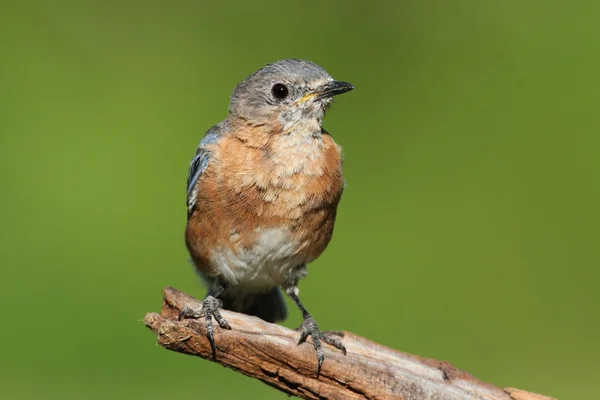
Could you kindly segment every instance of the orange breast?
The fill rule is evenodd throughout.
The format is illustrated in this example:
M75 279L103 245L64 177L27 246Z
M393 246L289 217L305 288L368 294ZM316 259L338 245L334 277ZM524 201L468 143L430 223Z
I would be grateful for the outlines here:
M241 135L228 135L213 150L213 157L207 169L197 183L198 194L195 208L188 222L186 233L187 246L197 267L210 276L220 276L218 265L213 261L222 249L231 249L234 253L252 247L258 239L261 231L271 228L284 228L293 244L299 260L308 263L320 255L331 239L337 207L343 188L341 149L328 134L312 137L285 135L275 135L256 129L252 132L245 130Z

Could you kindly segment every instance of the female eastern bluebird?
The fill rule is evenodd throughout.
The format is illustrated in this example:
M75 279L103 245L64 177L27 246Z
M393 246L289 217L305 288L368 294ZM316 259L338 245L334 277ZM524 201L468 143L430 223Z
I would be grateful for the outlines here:
M346 353L340 338L319 330L316 323L299 300L298 280L307 274L306 266L323 252L331 239L337 208L344 186L341 149L321 126L325 112L334 96L352 90L354 85L333 79L324 69L309 61L288 59L265 66L239 84L233 92L227 118L209 130L202 139L190 166L187 183L188 220L185 234L186 244L195 267L211 287L201 310L183 309L179 318L204 318L214 360L216 353L212 321L213 317L223 329L232 329L219 312L219 307L256 316L272 323L285 319L287 312L279 287L283 288L299 307L303 315L299 344L312 336L318 360L317 374L324 359L321 341L331 344Z

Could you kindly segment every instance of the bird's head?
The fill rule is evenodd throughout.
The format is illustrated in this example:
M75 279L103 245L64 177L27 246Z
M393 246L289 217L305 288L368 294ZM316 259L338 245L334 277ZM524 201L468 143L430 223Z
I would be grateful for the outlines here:
M253 74L238 85L233 93L229 110L231 117L243 119L253 125L263 125L278 124L283 132L288 132L298 130L320 130L321 123L327 108L333 100L333 96L347 92L355 88L350 83L334 80L324 69L309 61L293 59L286 59L267 65Z

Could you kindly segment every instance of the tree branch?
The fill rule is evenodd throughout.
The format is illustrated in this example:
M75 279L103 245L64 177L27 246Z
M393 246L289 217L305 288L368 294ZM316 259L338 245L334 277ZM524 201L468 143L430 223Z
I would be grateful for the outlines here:
M449 399L463 400L470 399L511 400L553 400L549 397L510 388L501 389L480 381L471 375L457 369L447 362L423 358L394 350L347 332L340 333L347 349L347 355L326 346L326 356L320 375L316 377L316 357L312 344L297 345L299 333L278 325L265 322L258 318L223 310L223 315L231 325L232 330L223 330L216 327L215 337L217 344L217 363L261 381L286 393L305 399L342 399L346 400L371 399L384 400ZM176 321L179 312L183 307L201 308L201 302L173 288L167 288L163 290L164 300L161 315L149 312L145 318L145 325L158 335L158 343L167 349L207 359L212 357L203 321L193 320Z

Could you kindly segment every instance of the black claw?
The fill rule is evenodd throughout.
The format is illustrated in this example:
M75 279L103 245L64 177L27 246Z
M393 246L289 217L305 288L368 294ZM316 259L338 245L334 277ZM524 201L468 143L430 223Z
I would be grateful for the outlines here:
M346 350L339 338L332 336L340 335L336 333L320 332L314 319L312 318L303 305L298 296L298 291L296 286L297 282L295 281L286 286L286 292L298 306L303 316L303 322L300 328L300 336L298 344L304 343L309 335L313 338L313 346L317 355L317 377L320 373L321 367L325 357L323 349L322 350L321 340L341 350L346 356Z
M317 366L316 375L319 376L320 374L321 367L324 360L324 356L322 356L317 358Z
M307 339L310 333L306 330L302 330L301 333L298 343L298 345L304 343Z
M325 357L324 354L319 337L319 335L314 335L313 338L314 347L316 351L317 355L317 372L316 370L317 377L320 373L320 371Z
M211 326L209 330L207 330L207 336L211 346L212 354L212 360L215 361L216 359L216 343L214 338L214 334L212 328Z
M212 360L216 361L216 342L214 338L213 316L221 328L230 330L232 328L219 312L220 303L214 296L209 296L204 300L202 309L198 312L194 310L187 308L182 309L178 315L178 319L181 320L185 318L205 318L206 335L210 344L212 352Z
M346 348L338 337L332 337L333 333L329 332L325 332L321 333L321 339L327 343L333 346L342 351L345 356L347 353Z
M213 310L213 315L215 319L221 328L229 330L231 330L231 328L227 321L223 318L219 310L218 309L214 309L216 310Z
M211 346L212 354L212 360L215 361L216 359L216 343L214 337L214 333L212 321L211 313L209 310L205 315L205 325L207 332L207 336L209 340Z
M322 347L322 341L335 347L342 351L345 356L346 354L346 350L341 341L338 337L333 336L328 332L320 332L316 323L312 317L308 316L304 320L300 330L300 336L298 344L302 344L307 340L308 336L311 336L313 340L313 346L317 355L317 375L319 375L325 357Z

